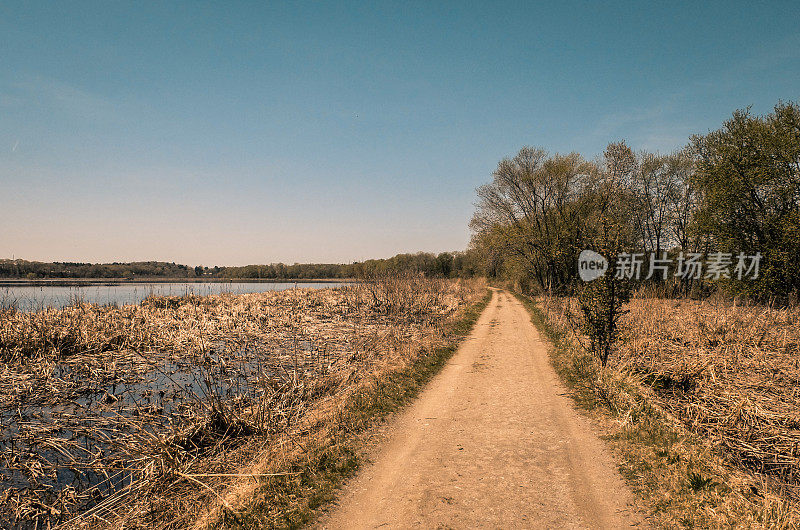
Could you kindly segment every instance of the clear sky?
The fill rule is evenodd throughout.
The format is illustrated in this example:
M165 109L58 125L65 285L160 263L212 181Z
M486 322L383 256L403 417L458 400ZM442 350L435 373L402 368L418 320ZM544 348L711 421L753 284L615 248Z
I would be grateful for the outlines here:
M669 151L684 145L690 135L718 128L735 109L751 106L754 113L768 113L779 100L800 101L800 2L776 2L546 3L452 2L100 2L3 2L0 6L0 257L68 261L160 260L211 266L277 262L346 262L404 252L457 250L467 247L475 187L489 180L498 160L529 144L557 152L577 151L592 159L608 142L626 139L633 148Z

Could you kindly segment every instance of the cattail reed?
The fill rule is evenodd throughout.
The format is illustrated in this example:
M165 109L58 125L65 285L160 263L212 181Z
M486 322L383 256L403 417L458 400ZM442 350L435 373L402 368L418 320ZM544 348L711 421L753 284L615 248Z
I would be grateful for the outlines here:
M381 279L336 289L272 291L258 294L149 298L136 306L104 307L82 303L30 313L7 309L0 312L0 418L0 527L29 528L63 525L70 527L158 527L188 521L212 500L217 500L226 480L323 401L343 392L379 365L396 362L396 341L412 342L440 333L443 320L473 298L478 289L474 284L409 276Z

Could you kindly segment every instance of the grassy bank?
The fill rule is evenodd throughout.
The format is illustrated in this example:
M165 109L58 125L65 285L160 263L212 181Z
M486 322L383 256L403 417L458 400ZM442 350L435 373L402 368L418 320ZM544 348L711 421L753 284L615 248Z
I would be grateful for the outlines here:
M759 436L768 429L757 418L772 417L772 425L784 422L783 437L793 435L791 423L794 410L781 417L752 405L758 394L732 375L743 365L730 366L728 371L713 368L715 362L724 364L731 356L698 347L698 340L717 347L723 342L720 331L708 330L708 322L696 325L701 331L692 338L686 329L676 329L676 319L687 312L685 308L677 313L657 312L654 306L673 302L657 300L632 300L621 348L605 370L583 347L566 318L569 300L541 299L536 301L517 295L531 313L532 320L551 343L551 361L559 375L570 387L577 402L597 423L618 458L621 473L637 495L643 512L648 513L653 526L664 528L797 528L799 523L795 490L791 486L790 474L768 473L786 459L778 457L782 447L781 438ZM786 325L780 328L767 324L755 343L763 344L766 333L777 332L791 335L794 319L773 315ZM751 454L776 463L773 467L761 465L757 470L736 449L750 446ZM729 322L729 344L747 343L749 336ZM731 425L746 425L750 421L749 439L741 433L736 438L731 431ZM738 385L740 394L751 397L750 403L727 399ZM771 440L774 448L770 454L765 445L753 447L751 440ZM716 408L705 396L710 396L709 387L721 393ZM732 401L739 403L738 416L721 405ZM665 341L664 333L674 333L674 342ZM721 308L704 308L718 317ZM786 365L786 370L794 370L796 363ZM669 360L663 356L666 350L672 351ZM703 387L706 379L715 386ZM760 387L766 394L772 391L767 387ZM750 350L744 357L754 358ZM704 362L697 364L698 355Z
M371 433L389 415L410 402L424 386L445 364L471 329L491 299L491 290L482 297L465 307L447 321L438 340L412 345L401 362L381 367L335 402L330 404L288 436L284 443L278 443L263 459L259 472L266 473L251 490L242 510L237 512L227 509L219 510L214 526L220 528L251 528L256 527L279 528L295 528L309 522L317 509L333 498L338 487L359 468Z

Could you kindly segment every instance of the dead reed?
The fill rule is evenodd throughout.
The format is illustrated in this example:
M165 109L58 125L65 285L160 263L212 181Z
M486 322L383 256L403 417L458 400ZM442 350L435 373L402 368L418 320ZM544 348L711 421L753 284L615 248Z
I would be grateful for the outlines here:
M738 305L723 302L640 299L631 303L627 334L617 363L643 376L643 382L651 387L661 403L694 430L705 434L738 465L777 480L793 496L797 497L800 480L799 458L800 430L800 310Z
M786 527L796 527L800 501L800 365L800 311L797 307L777 308L716 298L697 300L638 297L629 302L620 344L610 360L608 374L596 378L595 394L602 400L608 389L605 382L615 378L634 382L652 402L723 457L732 468L748 476L750 503L774 495L784 499L789 515L781 519ZM555 327L580 342L586 339L576 335L568 315L576 313L575 300L562 298L539 298L539 305Z
M8 310L0 313L0 414L3 428L0 432L0 526L12 528L137 526L166 528L186 525L211 502L220 502L225 485L280 434L288 432L320 403L344 392L375 371L400 361L408 346L440 332L443 320L475 297L476 285L406 275L334 289L271 292L233 296L151 298L136 306L102 307L82 304L30 313Z

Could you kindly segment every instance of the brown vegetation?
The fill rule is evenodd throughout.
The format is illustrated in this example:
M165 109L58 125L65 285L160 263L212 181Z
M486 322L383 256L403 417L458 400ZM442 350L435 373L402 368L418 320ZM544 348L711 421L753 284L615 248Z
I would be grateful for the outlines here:
M325 416L319 413L392 366L405 366L434 347L452 340L444 325L453 314L479 297L480 284L406 276L336 289L287 291L231 296L152 298L139 305L118 308L83 305L34 313L7 311L0 315L0 397L3 429L0 433L0 526L20 528L58 524L81 526L184 527L210 505L219 504L227 516L238 518L226 497L225 485L242 477L258 481L267 479L264 473L245 472L254 460L263 462L265 446L274 459L298 449L281 445L300 428L300 419Z
M627 304L619 344L606 369L593 368L592 356L581 354L588 340L577 332L573 322L579 306L574 298L540 297L539 304L551 327L572 345L561 361L564 374L601 406L609 408L623 427L614 436L656 446L654 454L645 458L641 449L623 448L633 482L647 483L644 494L652 499L661 495L656 511L664 509L663 521L706 526L745 525L794 528L800 524L800 477L798 473L800 437L800 411L798 391L800 380L800 309L745 305L720 297L702 301L682 299L669 300L639 296ZM673 429L669 434L652 434L660 429ZM721 467L714 468L715 457L720 459ZM682 458L685 462L680 467L675 463Z
M692 429L707 436L714 445L720 447L732 461L743 468L771 477L785 487L787 494L797 498L800 476L798 472L800 436L800 386L800 310L738 305L723 301L706 301L639 299L629 305L628 324L617 362L643 377L643 382L652 388L660 403Z

